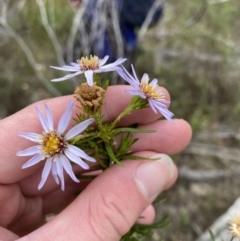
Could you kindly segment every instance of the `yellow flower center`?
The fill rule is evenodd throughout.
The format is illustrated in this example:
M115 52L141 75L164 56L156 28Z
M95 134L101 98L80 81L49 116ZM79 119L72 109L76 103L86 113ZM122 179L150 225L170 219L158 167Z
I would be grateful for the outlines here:
M158 91L154 88L148 84L149 80L149 78L145 78L141 80L140 89L144 95L148 98L151 98L155 100L165 99L165 96L160 92L162 91Z
M229 229L233 236L233 237L237 237L240 238L240 217L238 216L235 217L231 220L229 224L230 224Z
M67 143L62 136L57 133L54 131L52 131L52 132L44 134L43 139L43 148L42 150L44 154L48 157L51 157L57 154L63 153L62 152L67 145Z
M100 59L96 56L92 56L91 54L90 58L86 57L82 57L81 59L77 61L79 65L81 71L94 70L99 69L100 61Z

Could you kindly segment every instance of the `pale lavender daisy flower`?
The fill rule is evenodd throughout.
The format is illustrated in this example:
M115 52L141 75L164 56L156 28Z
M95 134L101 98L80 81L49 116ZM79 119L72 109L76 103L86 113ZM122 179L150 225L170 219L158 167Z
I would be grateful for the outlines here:
M119 75L131 85L134 89L135 90L125 90L125 92L129 94L138 96L144 99L147 99L150 106L153 111L157 114L157 112L161 113L165 118L171 122L173 122L172 117L173 117L173 113L168 110L166 104L168 104L171 102L167 100L166 101L164 92L161 90L157 89L158 83L158 79L153 79L149 84L149 78L148 74L145 73L142 77L141 81L139 81L139 80L134 69L133 64L132 67L133 77L122 65L122 69L118 70L117 71Z
M126 59L124 58L120 58L113 63L105 65L104 67L104 65L107 61L109 57L110 56L106 56L102 59L100 59L96 56L90 56L90 58L86 57L83 57L76 62L78 63L71 63L70 65L66 65L61 67L49 66L52 68L59 70L71 72L75 72L76 73L66 75L66 76L59 78L50 80L56 82L63 81L74 77L83 73L84 73L85 76L87 80L87 82L89 86L93 86L93 74L96 73L108 72L115 71L119 68L118 65L119 65L126 61Z
M71 139L84 131L88 126L94 122L93 118L88 119L78 124L72 128L65 134L64 133L68 126L71 119L74 105L73 103L69 101L67 108L65 112L62 116L58 124L57 129L54 129L53 118L50 108L45 103L46 115L46 119L40 110L36 106L35 108L41 124L44 130L42 134L21 132L20 131L19 136L37 143L39 144L25 150L17 152L17 156L34 156L24 164L23 163L22 169L30 167L40 162L41 161L46 160L44 168L42 173L42 177L37 189L41 189L45 183L50 172L51 171L54 178L57 184L61 184L61 188L63 191L65 187L64 176L64 169L74 182L79 182L74 173L71 166L70 161L74 162L80 166L84 169L89 169L89 165L82 160L83 159L92 162L96 162L96 160L88 155L80 149L72 145L67 142Z

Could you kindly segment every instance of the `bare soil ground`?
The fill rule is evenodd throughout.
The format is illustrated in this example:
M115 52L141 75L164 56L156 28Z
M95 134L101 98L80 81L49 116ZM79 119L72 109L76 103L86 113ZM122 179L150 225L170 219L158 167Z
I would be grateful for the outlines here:
M239 176L239 162L228 159L225 159L225 154L222 155L222 158L218 158L207 156L202 156L193 154L184 153L174 158L178 167L187 166L195 171L203 171L208 172L213 169L216 173L225 172L225 177L213 178L213 181L204 177L202 181L186 180L186 176L180 176L176 184L168 191L162 194L161 198L166 199L165 202L156 205L157 211L157 217L161 218L164 214L168 214L171 224L168 228L156 231L152 239L155 241L163 239L165 241L193 241L203 232L208 229L211 224L221 215L226 211L239 196L240 181ZM238 124L230 128L222 127L213 128L207 131L206 130L204 135L208 132L209 140L204 142L207 144L211 141L210 149L213 143L221 148L225 148L228 146L232 148L240 146L237 139L239 132L239 126ZM202 140L201 135L196 134L193 140L201 142L204 138ZM216 136L226 136L223 138L216 138Z

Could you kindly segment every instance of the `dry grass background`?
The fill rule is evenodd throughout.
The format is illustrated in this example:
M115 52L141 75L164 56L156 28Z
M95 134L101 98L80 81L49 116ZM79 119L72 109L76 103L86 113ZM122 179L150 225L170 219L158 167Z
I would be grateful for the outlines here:
M171 94L172 100L171 109L177 118L183 118L189 121L194 131L193 141L186 151L173 157L180 169L180 176L175 186L170 190L162 194L160 198L167 198L166 202L156 205L159 218L164 214L169 214L172 225L167 229L156 232L151 240L180 241L194 241L220 215L225 212L239 195L240 181L239 177L240 169L239 141L240 125L239 121L240 113L239 81L240 67L240 0L166 0L164 16L158 25L148 31L141 39L135 62L136 68L140 75L145 72L159 79L159 83L167 88ZM50 97L59 93L66 94L71 93L74 84L64 83L49 85L49 79L56 77L57 73L48 68L49 65L58 65L62 55L56 55L58 45L63 53L67 45L74 15L74 11L65 0L46 0L44 4L48 21L46 25L41 17L41 6L42 0L7 0L0 0L1 15L0 40L0 117L4 117L9 115L37 100ZM56 38L51 37L51 31L46 26L51 27Z

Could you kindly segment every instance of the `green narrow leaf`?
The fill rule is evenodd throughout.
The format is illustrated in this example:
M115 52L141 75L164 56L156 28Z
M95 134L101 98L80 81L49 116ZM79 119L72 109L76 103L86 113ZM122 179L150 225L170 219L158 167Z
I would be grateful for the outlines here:
M158 198L151 204L161 204L167 201L166 197L165 199L163 199Z
M99 165L103 167L104 169L107 168L107 165L104 164L102 160L99 156L99 149L97 145L95 147L95 153L94 151L96 159Z
M116 156L117 157L122 160L121 156L123 155L130 154L130 150L129 149L138 139L139 138L132 139L131 134L132 133L128 133L126 137L121 137L120 145L117 151Z
M152 161L156 161L160 159L161 158L149 158L140 156L132 155L124 155L120 157L122 158L120 159L134 160L141 160Z
M210 235L211 239L211 241L215 241L215 237L211 230L209 230Z
M112 158L112 161L118 164L123 167L125 166L116 158L116 157L112 149L109 144L110 143L105 143L105 146L108 154L110 158L111 160Z
M103 85L102 87L105 91L108 87L109 85L109 80L106 80Z
M170 223L169 223L167 215L166 214L163 218L156 222L152 224L148 225L140 224L136 224L130 229L128 233L123 236L120 241L144 241L147 237L151 237L153 234L153 229L159 229L168 227Z
M124 127L126 128L120 128L114 129L113 134L114 135L116 135L123 132L138 133L153 133L157 131L153 130L149 130L134 128L130 128Z

